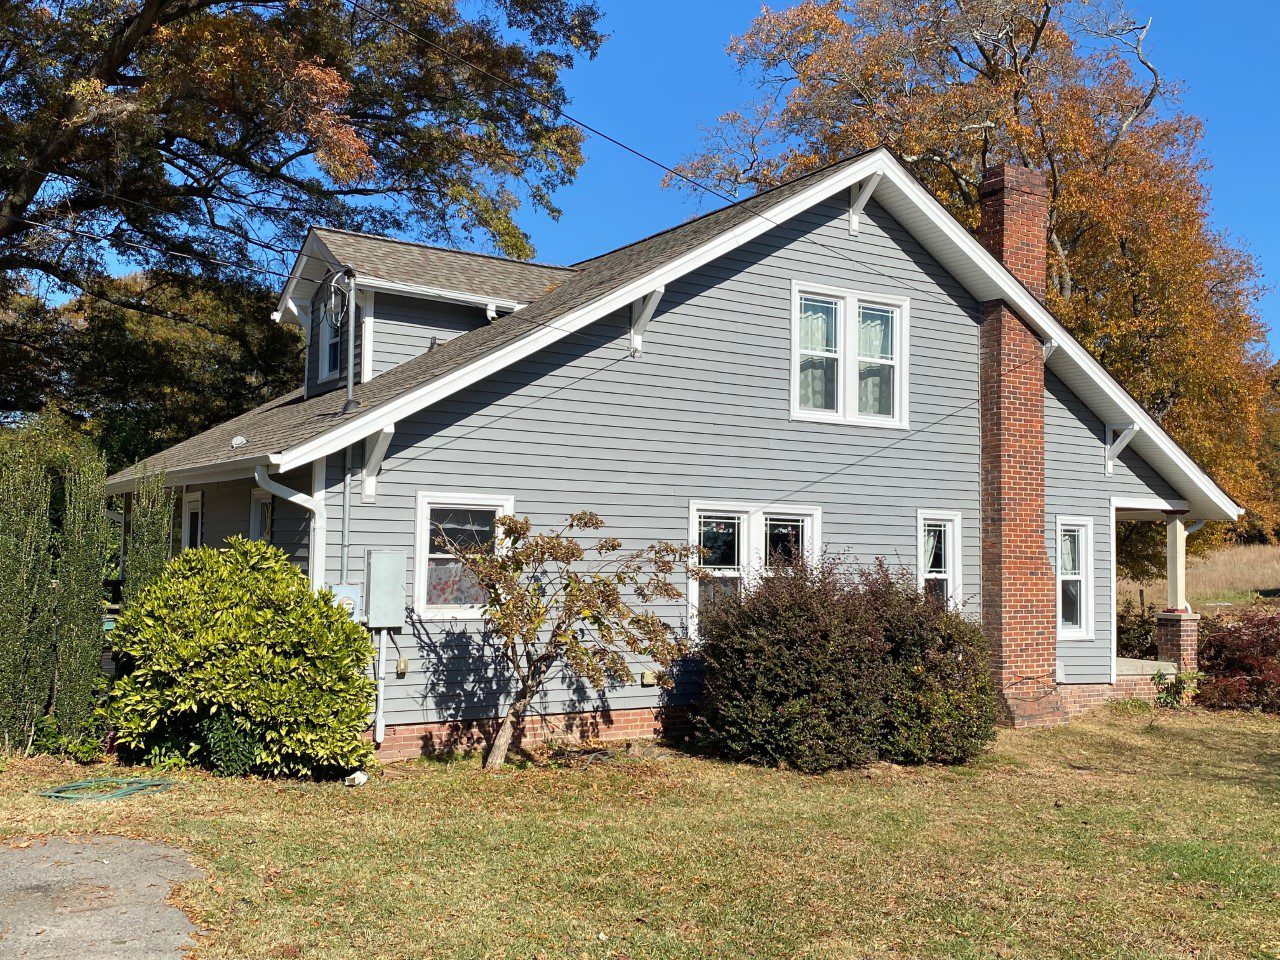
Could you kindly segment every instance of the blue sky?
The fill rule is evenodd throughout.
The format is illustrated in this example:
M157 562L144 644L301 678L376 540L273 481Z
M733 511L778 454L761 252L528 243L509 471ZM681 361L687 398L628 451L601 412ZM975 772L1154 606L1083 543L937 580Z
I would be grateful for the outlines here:
M1148 45L1156 63L1168 77L1181 81L1183 105L1204 120L1216 225L1245 243L1258 258L1269 285L1280 287L1280 181L1271 170L1280 155L1280 4L1269 2L1229 2L1210 7L1187 0L1131 0L1131 11L1154 20ZM753 94L723 50L730 36L744 31L760 8L756 0L600 0L610 38L595 61L580 64L565 77L573 114L670 165L697 148L700 136L697 127ZM527 215L523 221L535 241L540 261L572 263L676 223L696 212L692 200L681 192L661 189L661 170L594 137L586 143L587 160L576 182L556 195L565 215L557 222ZM1280 356L1280 292L1269 292L1261 310L1270 327L1272 351Z

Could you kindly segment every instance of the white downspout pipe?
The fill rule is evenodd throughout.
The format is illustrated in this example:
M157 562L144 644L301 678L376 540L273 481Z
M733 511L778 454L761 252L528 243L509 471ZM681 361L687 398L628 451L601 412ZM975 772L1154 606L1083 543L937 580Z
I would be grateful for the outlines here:
M327 514L323 499L307 495L285 486L268 475L267 467L260 465L255 467L254 478L258 487L271 494L303 508L313 514L310 535L314 544L316 537L323 541L327 530ZM321 564L311 562L309 571L312 588L319 590L324 584L324 571ZM316 556L316 552L313 548L312 557Z

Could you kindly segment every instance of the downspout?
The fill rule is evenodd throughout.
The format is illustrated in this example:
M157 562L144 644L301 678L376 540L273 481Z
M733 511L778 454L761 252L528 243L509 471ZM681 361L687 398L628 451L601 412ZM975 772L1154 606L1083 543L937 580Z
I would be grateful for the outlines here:
M323 499L307 495L285 486L268 475L266 466L255 466L254 478L258 487L271 494L303 508L311 513L313 518L311 537L324 537L327 524L327 517ZM313 589L317 589L324 584L324 569L316 569L317 564L310 564L311 568L309 572Z
M348 279L347 300L347 368L346 385L347 397L342 410L343 415L348 415L356 411L360 405L354 396L355 351L354 344L356 329L356 276L354 268L348 265L343 270ZM342 518L340 560L340 582L346 584L349 579L351 492L352 457L352 445L345 447L342 501Z

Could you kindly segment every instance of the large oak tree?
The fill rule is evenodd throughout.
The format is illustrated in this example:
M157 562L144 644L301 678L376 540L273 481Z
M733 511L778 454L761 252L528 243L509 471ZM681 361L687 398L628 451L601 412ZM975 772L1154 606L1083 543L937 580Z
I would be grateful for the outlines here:
M521 203L556 213L551 193L574 176L582 160L580 133L557 116L565 97L560 78L577 56L593 56L602 40L595 5L575 0L294 0L12 0L0 5L0 309L18 292L42 293L47 285L119 302L124 290L106 281L123 266L250 276L256 268L281 269L310 222L451 240L478 238L513 256L529 255L532 247L515 220ZM164 314L164 306L135 299L128 304Z
M739 66L756 80L763 95L749 108L727 114L709 131L706 151L686 162L683 172L728 191L768 186L875 145L887 144L963 223L976 227L981 170L1008 159L1045 172L1051 189L1049 305L1071 331L1239 501L1274 523L1276 492L1267 467L1273 407L1263 327L1257 312L1258 272L1248 253L1212 226L1200 121L1178 108L1175 89L1147 54L1148 24L1135 22L1115 5L1059 0L808 0L786 9L764 10L746 34L731 41L729 50Z

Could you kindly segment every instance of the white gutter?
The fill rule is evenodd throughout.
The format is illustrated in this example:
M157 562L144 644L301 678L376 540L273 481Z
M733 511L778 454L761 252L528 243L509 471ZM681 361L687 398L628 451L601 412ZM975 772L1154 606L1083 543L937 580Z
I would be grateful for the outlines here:
M322 548L327 532L327 514L323 499L307 495L287 487L270 477L265 466L256 466L254 473L254 479L258 486L269 493L303 508L313 514L310 532L310 555L309 570L312 589L320 589L324 584L324 573L323 564L316 561L317 556L323 556Z

